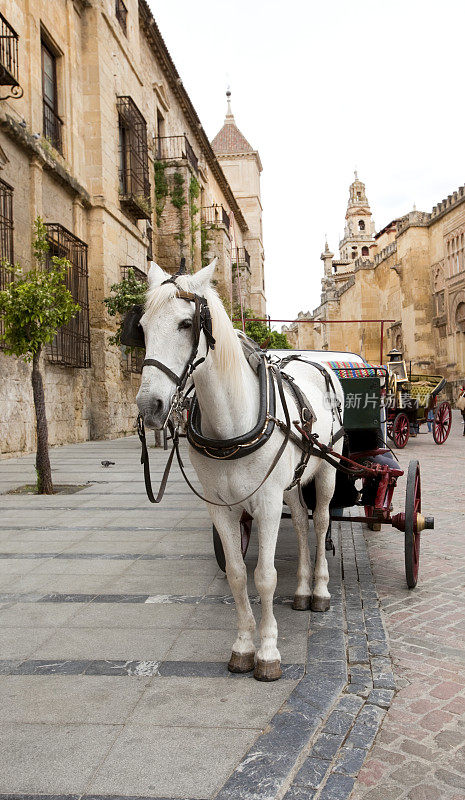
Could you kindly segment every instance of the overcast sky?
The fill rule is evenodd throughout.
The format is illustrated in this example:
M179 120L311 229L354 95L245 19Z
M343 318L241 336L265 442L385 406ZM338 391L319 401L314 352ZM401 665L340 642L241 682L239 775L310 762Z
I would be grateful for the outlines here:
M223 123L226 108L225 89L230 83L233 109L238 127L260 154L263 165L262 188L267 306L272 317L294 318L300 310L311 310L320 303L321 256L326 233L331 250L337 254L354 167L364 182L377 229L416 206L425 212L465 182L464 155L464 66L465 0L289 0L285 3L280 0L148 0L163 36L208 135L212 139Z

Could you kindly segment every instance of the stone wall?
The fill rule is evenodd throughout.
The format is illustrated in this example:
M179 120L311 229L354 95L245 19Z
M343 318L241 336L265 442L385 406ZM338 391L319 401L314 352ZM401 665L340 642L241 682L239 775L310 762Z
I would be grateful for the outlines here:
M51 365L44 355L43 364L51 445L133 433L136 414L135 397L140 377L130 373L120 350L108 342L117 322L108 315L102 301L110 294L110 286L121 279L121 267L131 265L146 273L148 242L146 222L125 210L120 203L118 171L119 165L118 97L129 96L146 120L151 201L155 205L154 177L155 141L162 118L165 136L187 136L197 168L182 154L168 167L168 173L181 172L185 177L186 203L179 214L168 197L159 227L152 215L154 257L171 273L179 266L180 255L185 255L188 269L199 270L202 258L201 246L200 205L222 204L232 220L231 231L220 225L212 231L208 249L210 257L218 256L217 281L226 298L231 292L231 240L241 247L250 231L235 196L217 160L149 10L145 0L126 0L128 11L126 34L115 16L115 4L109 0L38 0L26 6L21 0L7 0L2 11L19 35L20 83L24 90L23 98L0 102L0 177L14 187L14 255L26 269L32 265L31 234L34 219L40 214L47 221L61 224L88 244L88 284L90 311L91 370ZM1 386L0 448L4 456L35 449L35 429L30 382L30 367L0 353ZM63 123L63 153L58 153L42 135L41 30L57 57L58 111ZM202 190L193 220L188 196L189 182L194 174Z

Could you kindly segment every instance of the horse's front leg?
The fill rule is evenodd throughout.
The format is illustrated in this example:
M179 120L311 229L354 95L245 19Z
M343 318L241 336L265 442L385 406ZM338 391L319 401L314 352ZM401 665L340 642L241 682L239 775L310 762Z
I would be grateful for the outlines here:
M302 505L300 498L300 493L297 486L290 491L285 493L284 499L290 510L294 528L297 535L298 547L297 587L295 593L292 607L296 610L306 610L310 609L311 601L311 588L312 568L309 547L309 529L308 508Z
M313 517L316 540L316 559L314 573L314 582L311 609L315 612L324 612L330 609L330 594L328 590L329 574L325 546L326 534L330 520L329 504L334 493L336 471L324 461L315 476L316 500L316 505Z
M222 543L226 561L226 573L228 581L236 606L238 625L237 637L233 645L232 652L228 667L231 672L237 673L248 672L254 670L255 654L255 647L253 639L256 626L255 619L249 601L247 589L247 571L243 560L241 548L240 518L243 510L236 508L231 509L217 508L210 506L209 509L212 520L218 531Z
M277 574L274 564L276 543L282 512L282 503L280 497L278 501L270 501L266 507L266 511L261 512L258 516L259 555L257 565L254 573L255 583L261 599L260 643L254 675L257 680L266 681L273 681L281 677L282 673L280 665L281 658L277 645L277 625L273 610L273 601L277 580Z

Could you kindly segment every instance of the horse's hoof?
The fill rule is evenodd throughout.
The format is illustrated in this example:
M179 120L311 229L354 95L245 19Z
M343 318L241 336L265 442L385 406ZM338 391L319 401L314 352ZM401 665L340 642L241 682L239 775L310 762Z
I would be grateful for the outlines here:
M255 655L253 652L242 654L237 653L233 651L228 665L228 670L233 673L245 673L254 670L255 662Z
M311 595L299 595L295 594L292 606L293 610L309 610L311 606Z
M311 610L314 612L327 612L330 608L330 598L319 597L313 596L311 602Z
M269 662L263 661L259 659L255 665L254 676L255 679L260 681L267 682L278 680L282 676L282 672L279 660Z

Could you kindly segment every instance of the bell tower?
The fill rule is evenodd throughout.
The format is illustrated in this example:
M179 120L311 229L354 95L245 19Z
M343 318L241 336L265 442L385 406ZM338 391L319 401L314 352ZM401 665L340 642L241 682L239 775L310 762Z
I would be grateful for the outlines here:
M339 242L340 259L346 261L354 261L358 258L370 258L370 248L375 244L374 237L375 227L365 189L365 184L359 179L356 170L353 181L349 189L349 199L345 219L346 220L343 239Z

